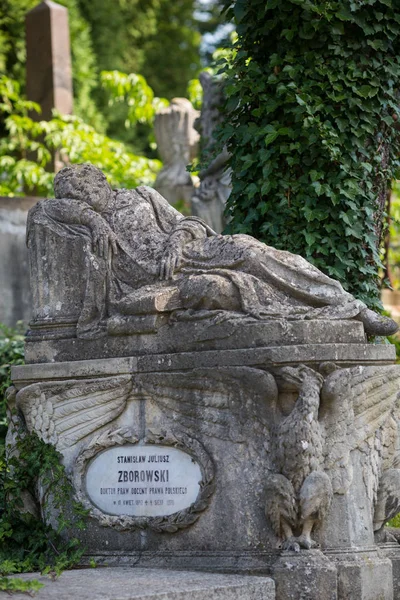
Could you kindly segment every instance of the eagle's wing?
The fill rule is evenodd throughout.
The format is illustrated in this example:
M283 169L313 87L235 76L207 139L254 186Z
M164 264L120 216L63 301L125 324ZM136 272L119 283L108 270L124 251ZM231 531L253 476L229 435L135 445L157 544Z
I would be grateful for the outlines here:
M325 447L324 454L325 468L330 476L334 492L344 494L350 486L353 476L350 458L350 452L356 449L361 450L374 477L372 494L376 493L381 467L394 450L397 433L396 423L393 415L398 406L399 399L400 369L397 365L381 367L360 366L336 371L326 379L321 392L320 422L325 432Z
M266 431L272 419L271 414L275 405L277 394L277 387L272 375L262 370L244 367L228 367L215 369L198 368L190 372L152 373L135 376L135 384L158 405L165 415L173 422L177 422L189 432L195 435L201 430L202 434L236 442L246 441L257 435L266 435Z
M82 381L74 380L66 382L58 381L36 383L28 386L19 391L16 398L16 406L22 410L29 431L35 431L45 442L54 444L58 449L74 444L99 428L109 423L122 413L126 405L127 399L132 389L132 377L127 375L104 379L98 379Z

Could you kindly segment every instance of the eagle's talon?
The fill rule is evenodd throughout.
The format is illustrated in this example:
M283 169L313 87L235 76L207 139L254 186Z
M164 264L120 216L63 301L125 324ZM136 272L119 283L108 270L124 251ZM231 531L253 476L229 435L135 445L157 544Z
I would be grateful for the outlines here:
M297 541L297 538L293 537L290 537L283 542L281 548L284 551L293 551L297 553L300 552L300 546Z
M319 546L319 544L306 535L300 535L300 536L296 538L297 542L301 548L306 549L311 549L315 548Z

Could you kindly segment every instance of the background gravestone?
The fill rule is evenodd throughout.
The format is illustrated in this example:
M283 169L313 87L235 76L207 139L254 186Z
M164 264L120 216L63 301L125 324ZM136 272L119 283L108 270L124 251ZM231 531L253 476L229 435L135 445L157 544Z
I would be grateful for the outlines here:
M201 135L201 153L200 162L209 165L199 173L200 184L194 191L192 198L192 213L201 218L219 233L223 231L227 223L226 217L224 214L226 202L231 192L231 171L228 166L229 154L225 148L210 161L210 157L215 155L215 146L216 142L214 136L216 130L221 121L220 108L223 104L223 93L221 80L207 72L202 72L199 77L203 90L203 100L201 114L196 123L196 127Z
M26 246L26 225L28 210L40 199L31 197L17 198L0 197L0 254L1 258L0 265L0 322L12 327L21 320L27 324L32 316L32 299L29 280L28 252Z
M50 0L45 0L26 14L27 79L27 98L39 104L42 111L37 119L51 120L52 110L56 109L63 114L71 114L73 107L73 97L71 59L68 20L68 9Z
M27 51L26 80L27 98L39 104L41 108L41 113L32 112L31 117L37 120L51 120L53 108L64 114L71 114L73 109L73 95L68 15L68 9L50 0L45 0L26 14L26 47ZM29 283L28 255L25 239L27 212L40 198L29 197L23 198L0 197L0 254L2 258L0 268L0 322L12 327L20 320L28 323L32 315L31 293ZM57 154L49 165L50 170L58 169Z
M154 131L160 156L163 162L163 166L157 176L154 186L172 205L182 200L189 204L194 188L194 182L191 174L187 171L187 167L196 156L199 136L194 127L194 123L199 113L193 107L190 101L185 98L174 98L169 106L158 111L155 118Z

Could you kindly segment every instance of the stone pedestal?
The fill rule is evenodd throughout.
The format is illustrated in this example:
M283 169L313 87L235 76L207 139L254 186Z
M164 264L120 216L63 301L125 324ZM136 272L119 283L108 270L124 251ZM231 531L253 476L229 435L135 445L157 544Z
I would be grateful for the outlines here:
M231 180L231 169L227 166L230 156L226 149L216 155L216 148L215 133L221 122L221 107L224 103L222 83L220 79L207 72L202 72L199 77L203 90L203 99L200 118L196 121L196 127L201 135L201 144L200 163L209 165L199 173L200 185L193 192L191 203L192 213L202 219L217 232L222 232L227 224L227 219L224 214L226 202L230 195L232 189Z
M338 574L337 584L338 588L338 598L346 599L373 600L389 600L398 598L394 593L394 584L391 560L387 557L382 556L376 547L369 548L350 548L339 551L327 551L326 555L335 566Z
M199 136L194 127L194 123L199 114L193 107L190 101L184 98L174 98L169 106L158 111L155 118L154 129L159 154L164 166L158 173L154 187L172 204L183 202L189 206L194 189L194 179L186 168L196 156Z
M380 553L382 557L387 559L391 561L392 568L393 584L393 596L394 600L400 597L400 546L398 542L389 542L379 546Z
M271 354L272 347L238 351L207 351L120 358L32 364L13 368L13 379L18 391L17 406L24 414L28 429L36 432L60 451L78 498L90 512L86 530L80 534L87 549L87 561L92 557L100 564L141 566L272 575L276 583L278 600L316 599L341 600L393 600L391 560L381 556L373 545L371 516L355 515L355 507L368 506L368 492L360 474L366 464L353 450L354 477L346 494L335 494L331 510L318 535L322 550L278 553L277 539L264 513L267 477L273 472L271 425L276 412L275 381L280 369L291 360L283 354ZM158 510L159 502L177 502L177 495L163 493L168 488L183 491L186 499L177 513L165 508ZM319 356L339 360L338 347L321 343ZM385 358L388 346L369 346L370 357L375 363ZM153 479L157 467L162 483L143 483L140 472L151 471ZM381 366L382 375L397 373L398 366ZM300 347L287 347L292 363ZM182 476L186 456L194 466ZM281 391L278 402L290 402L287 392ZM149 464L149 456L168 462ZM32 353L41 346L30 341ZM309 364L322 369L314 358ZM342 368L341 373L347 374L352 369Z

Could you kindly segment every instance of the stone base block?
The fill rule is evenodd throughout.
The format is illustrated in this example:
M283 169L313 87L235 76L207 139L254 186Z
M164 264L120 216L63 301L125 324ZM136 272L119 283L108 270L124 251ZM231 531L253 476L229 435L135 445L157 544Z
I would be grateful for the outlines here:
M352 549L348 551L328 552L329 559L335 564L338 574L338 600L392 600L397 598L393 594L392 571L392 564L389 558L382 557L376 549L357 551Z
M334 565L318 550L313 550L309 551L303 551L298 554L291 552L284 552L273 566L271 574L275 582L276 588L276 596L277 600L338 600L337 589L337 571ZM351 600L349 596L347 600Z
M382 555L386 558L391 560L392 565L393 581L393 594L394 600L400 599L400 544L397 542L389 542L391 543L382 544L380 547L380 551Z
M41 600L69 600L73 599L86 600L188 600L256 600L275 600L275 589L274 582L269 577L259 577L171 571L160 569L119 568L84 569L65 572L54 582L45 577L29 574L21 575L25 579L37 579L46 586L41 589L39 594ZM13 594L14 600L26 600L26 594Z

